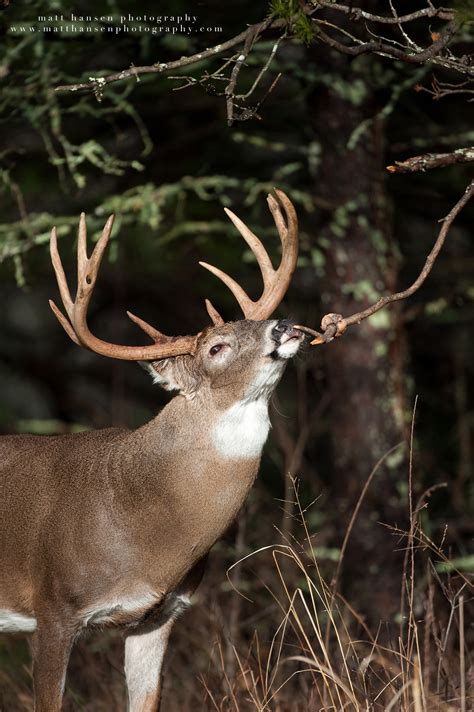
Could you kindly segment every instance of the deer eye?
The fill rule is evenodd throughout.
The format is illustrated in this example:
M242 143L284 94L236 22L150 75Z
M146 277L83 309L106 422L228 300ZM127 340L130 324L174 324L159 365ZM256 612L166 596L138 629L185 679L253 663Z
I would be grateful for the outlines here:
M217 344L211 347L209 351L209 355L212 356L213 356L220 352L225 346L225 344L220 343L222 344Z

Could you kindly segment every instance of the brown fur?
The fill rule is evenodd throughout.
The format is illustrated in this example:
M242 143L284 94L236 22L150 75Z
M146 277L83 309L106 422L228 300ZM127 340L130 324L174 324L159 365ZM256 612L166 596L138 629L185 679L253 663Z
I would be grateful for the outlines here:
M135 632L143 625L159 627L177 615L179 595L192 593L202 575L202 563L211 547L237 515L257 474L260 455L246 459L224 459L212 445L209 434L227 408L243 399L264 365L271 362L270 350L279 346L271 328L278 322L242 321L208 329L200 338L197 353L153 363L152 368L165 386L179 388L179 393L152 421L135 431L112 429L55 437L17 435L0 438L0 608L36 618L37 628L33 636L36 712L58 712L61 707L63 680L74 636L84 627L86 613L108 602L139 597L144 592L152 592L140 607L130 611L119 608L108 613L108 623ZM159 689L148 690L140 712L158 709ZM210 357L209 349L216 344L226 344L227 358ZM275 383L263 395L268 400ZM281 373L286 362L281 360Z

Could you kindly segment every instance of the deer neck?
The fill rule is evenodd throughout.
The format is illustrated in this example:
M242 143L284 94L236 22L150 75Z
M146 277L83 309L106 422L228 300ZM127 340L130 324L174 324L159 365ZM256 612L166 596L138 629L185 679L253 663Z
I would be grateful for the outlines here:
M127 513L138 516L152 529L165 510L173 524L176 538L182 541L188 536L196 559L208 550L228 527L239 511L256 476L262 450L269 431L268 406L266 398L235 402L200 392L192 401L178 395L151 421L125 438L116 456L121 460L113 467L121 481L116 488L123 494L122 501Z
M151 477L160 479L161 471L166 470L167 478L174 483L196 476L210 464L219 471L224 472L253 467L259 459L270 428L268 412L268 397L263 393L254 398L230 398L221 393L215 393L210 389L199 393L192 400L178 395L151 421L131 435L124 448L134 458L137 451L144 467Z

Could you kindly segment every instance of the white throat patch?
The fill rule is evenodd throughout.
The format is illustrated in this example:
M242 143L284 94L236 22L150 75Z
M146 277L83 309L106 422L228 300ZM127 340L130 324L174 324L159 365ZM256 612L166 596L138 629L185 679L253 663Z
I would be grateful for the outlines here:
M221 415L211 434L212 443L220 455L226 459L250 459L260 456L271 426L268 413L268 401L282 375L285 362L269 360L258 370L255 380L250 385L244 395L243 399L234 404Z
M270 426L267 399L261 399L252 401L240 401L236 403L223 413L214 427L211 434L212 443L220 455L226 459L249 459L259 456L269 433Z
M268 399L275 389L281 377L286 364L285 361L269 360L258 371L257 376L246 392L244 400L249 400Z

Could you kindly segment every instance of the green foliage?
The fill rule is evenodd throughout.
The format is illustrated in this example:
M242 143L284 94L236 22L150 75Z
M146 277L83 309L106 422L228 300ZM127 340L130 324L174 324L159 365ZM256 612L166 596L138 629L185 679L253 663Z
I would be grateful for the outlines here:
M312 23L309 17L299 10L299 6L297 0L271 0L269 8L270 14L286 20L292 24L292 28L297 39L308 45L313 41L315 35Z
M298 5L297 0L271 0L270 5L270 13L278 17L285 19L291 19L298 10Z
M296 37L305 44L308 45L314 40L315 34L313 26L310 18L303 13L299 13L294 24L294 29Z
M403 79L398 77L394 72L390 70L371 72L371 77L372 83L379 87L390 85L390 95L388 100L383 107L378 111L376 115L361 121L353 130L347 142L347 150L354 150L360 140L366 136L376 120L386 120L394 111L398 103L405 92L424 79L429 70L428 65L421 67ZM354 90L349 95L352 101L356 106L361 96L361 87L356 92L354 86ZM363 83L367 89L367 77L364 77ZM361 80L356 79L354 84Z
M455 559L443 561L436 564L436 570L441 573L450 573L458 571L463 571L472 574L474 571L474 555L466 555L466 556L454 558Z
M455 0L449 5L456 10L456 17L459 21L463 23L474 22L474 0Z
M152 148L152 143L144 123L130 100L134 87L133 83L108 88L107 95L102 102L92 101L90 96L75 97L73 102L53 91L56 85L75 81L78 75L77 64L86 61L86 52L90 50L85 39L79 34L62 42L52 42L42 31L16 37L13 24L4 28L5 41L0 62L0 77L2 81L2 91L0 99L0 123L6 124L12 120L23 121L40 135L50 163L56 168L64 191L71 178L76 188L84 188L96 174L123 175L126 169L141 170L142 164L140 160L122 158L104 130L106 126L112 127L117 116L124 115L130 118L141 138L142 144L142 156L146 156ZM92 128L95 121L101 139L89 136L80 141L81 126L86 120ZM29 9L34 18L34 9L40 9L42 3L34 2ZM67 12L66 3L58 3L57 11ZM11 170L11 166L3 167L3 171ZM0 22L7 22L7 17L0 18ZM72 47L76 56L72 58Z
M165 183L158 186L151 182L138 185L123 192L109 196L96 206L93 212L87 216L88 228L91 242L95 242L100 236L105 217L112 213L116 216L113 239L125 228L146 228L160 232L156 242L162 246L186 236L199 235L201 239L214 234L236 234L232 225L226 218L214 220L196 219L191 206L194 197L203 202L217 201L224 207L232 205L233 201L231 194L238 192L242 195L241 201L250 206L254 205L273 188L273 183L258 182L252 178L242 181L232 176L220 175L197 177L187 176L173 183ZM0 264L13 260L16 283L20 287L25 285L23 259L33 248L45 246L49 242L52 225L56 225L59 238L69 235L77 229L77 215L53 215L46 212L29 215L27 220L20 220L13 223L0 223ZM310 195L285 187L296 203L310 204ZM270 229L264 228L259 232L264 236ZM110 255L112 259L115 253L112 248ZM286 187L281 180L279 186Z

